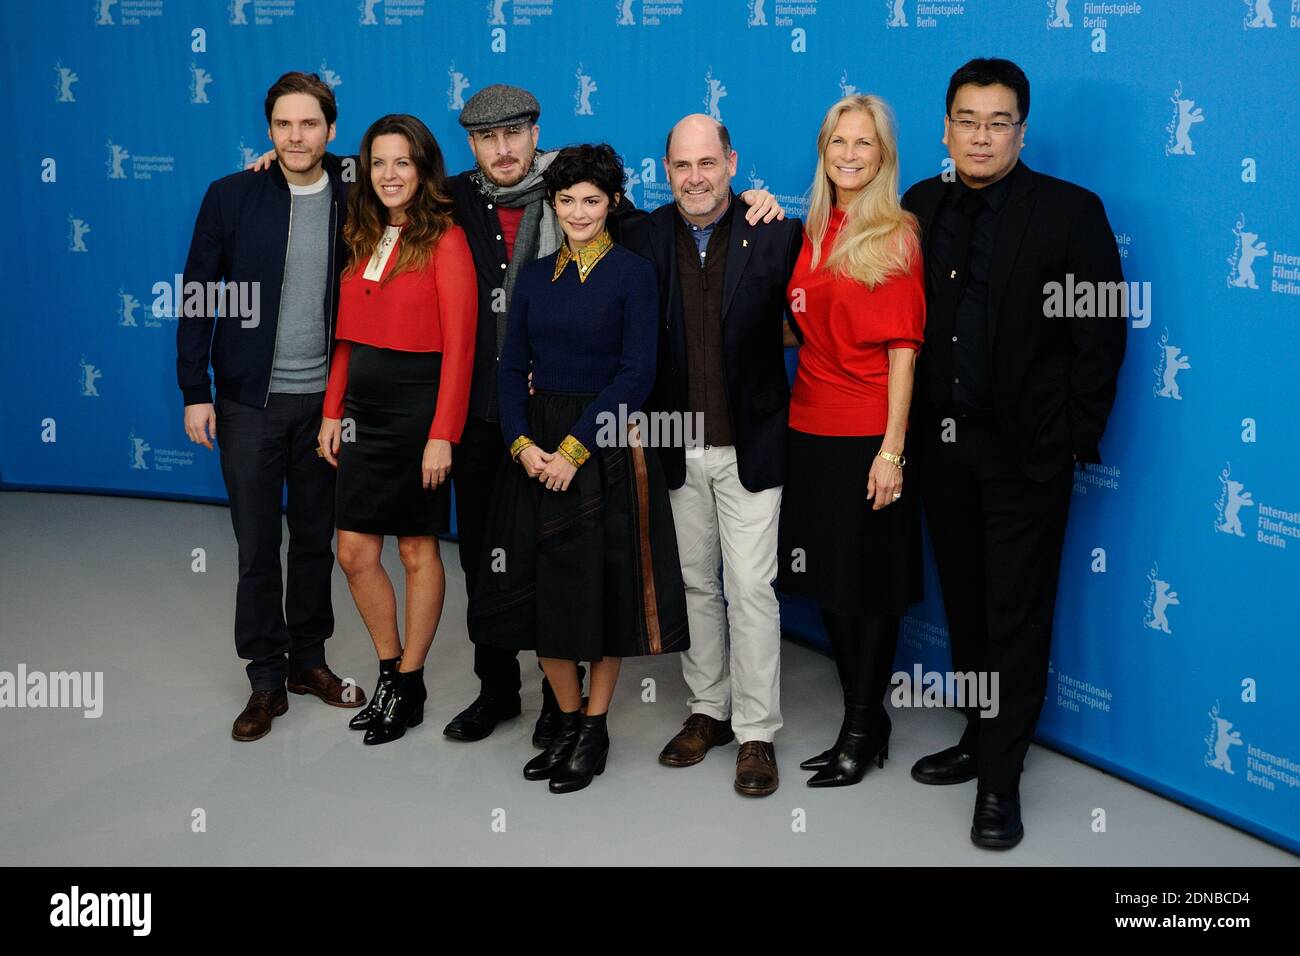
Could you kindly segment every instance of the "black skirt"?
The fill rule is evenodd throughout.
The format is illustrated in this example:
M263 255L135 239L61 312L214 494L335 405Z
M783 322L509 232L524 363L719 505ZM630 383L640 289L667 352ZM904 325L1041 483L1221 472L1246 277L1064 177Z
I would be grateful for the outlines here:
M789 429L787 447L787 468L779 524L779 570L776 588L784 594L811 599L826 609L843 614L873 612L901 616L923 596L918 487L905 473L902 498L876 512L866 497L870 467L882 444L883 436L820 436Z
M345 439L348 418L355 424L352 440L340 442L336 497L336 524L339 529L370 534L401 536L427 536L447 533L450 527L450 480L433 491L422 488L422 460L437 402L441 354L436 352L406 352L353 343L351 350L345 406Z
M686 649L689 641L685 598L669 497L656 454L643 448L594 448L565 491L551 491L509 458L500 466L487 519L476 596L470 607L469 632L474 643L516 650L534 650L539 657L586 661L674 652ZM538 392L529 400L529 435L544 450L556 449L595 396Z

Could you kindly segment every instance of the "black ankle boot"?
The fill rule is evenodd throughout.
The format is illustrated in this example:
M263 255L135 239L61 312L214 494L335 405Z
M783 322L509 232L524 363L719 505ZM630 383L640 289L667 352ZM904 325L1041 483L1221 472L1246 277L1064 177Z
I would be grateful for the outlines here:
M356 730L367 730L378 721L383 712L385 703L395 681L400 656L389 659L379 659L379 676L376 688L365 707L349 721L348 728Z
M523 773L527 780L541 780L550 778L555 769L565 762L577 741L581 715L580 711L566 713L557 709L558 716L556 721L554 735L544 751L526 763Z
M799 764L800 769L807 770L819 770L829 765L843 742L849 720L849 707L853 701L853 694L847 693L844 699L845 711L838 734L832 746L826 750L805 760Z
M541 712L535 725L532 742L535 747L542 748L548 747L555 735L559 725L561 710L548 680L544 677L542 685L543 698ZM577 667L580 693L586 672L583 665ZM582 703L584 707L588 699L584 697Z
M400 738L408 728L417 727L422 721L427 692L423 680L423 668L410 672L397 672L389 695L386 700L382 716L366 731L363 744L382 744Z
M594 716L584 715L580 718L577 738L565 761L554 769L550 777L549 788L553 793L567 793L583 789L591 783L593 776L603 773L609 748L609 741L605 713Z
M888 742L891 726L890 720L882 705L855 704L847 708L844 736L831 762L806 782L811 787L826 787L850 785L860 782L873 760L881 768L888 755Z

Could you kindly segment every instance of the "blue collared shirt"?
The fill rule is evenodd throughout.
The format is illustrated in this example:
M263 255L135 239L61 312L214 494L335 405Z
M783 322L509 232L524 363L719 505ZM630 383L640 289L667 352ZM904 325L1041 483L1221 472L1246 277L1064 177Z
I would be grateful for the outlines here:
M731 208L733 200L729 197L728 203L710 223L704 226L699 226L686 219L679 210L679 215L689 230L698 248L701 264L705 259L709 240L715 227Z

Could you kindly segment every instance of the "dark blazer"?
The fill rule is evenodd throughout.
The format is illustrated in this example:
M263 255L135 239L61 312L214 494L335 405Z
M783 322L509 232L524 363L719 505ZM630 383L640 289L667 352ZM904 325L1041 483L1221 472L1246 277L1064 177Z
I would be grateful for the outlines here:
M1117 245L1099 196L1076 185L1034 171L1021 162L1010 172L1010 188L995 242L989 289L990 342L995 420L1020 453L1024 475L1034 480L1047 480L1073 461L1101 463L1099 446L1115 396L1118 372L1125 350L1128 317L1045 317L1045 284L1074 278L1074 282L1124 282ZM935 414L922 390L925 363L941 363L941 369L951 367L952 315L941 315L938 309L928 311L925 343L919 359L913 419L920 422ZM927 254L930 227L946 191L958 185L937 176L914 184L902 198L903 206L918 217ZM927 301L936 295L927 271Z
M733 212L722 294L722 329L726 393L737 457L740 482L752 493L784 484L786 434L790 393L784 358L782 322L787 313L786 288L802 246L802 222L798 218L751 226L743 217L747 207L732 193ZM669 202L649 214L623 223L621 243L654 263L659 285L661 318L657 377L646 411L687 412L687 363L676 242L677 205ZM685 482L684 448L659 448L669 488L680 488Z
M469 407L471 416L489 421L499 420L496 315L494 307L498 300L497 290L503 287L509 257L496 208L475 186L473 178L475 167L447 179L446 187L455 204L454 220L463 228L472 254L477 281L478 299L478 318L474 366ZM644 215L624 196L619 205L610 210L606 225L615 241L620 239L620 223L626 216Z
M213 401L208 367L211 363L218 396L259 408L267 404L274 358L281 292L290 233L291 194L278 162L265 171L241 171L212 182L202 200L183 272L183 282L259 281L259 319L257 327L243 328L237 316L177 315L177 374L185 405L207 403ZM344 182L342 159L326 152L323 162L332 192L329 232L328 266L324 313L328 347L332 355L339 279L347 257L343 232L349 184Z

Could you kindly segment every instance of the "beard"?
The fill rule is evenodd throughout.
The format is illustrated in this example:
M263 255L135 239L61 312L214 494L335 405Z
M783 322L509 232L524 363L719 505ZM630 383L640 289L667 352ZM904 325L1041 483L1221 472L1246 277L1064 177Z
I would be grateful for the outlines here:
M507 188L516 185L528 176L533 167L537 153L534 149L526 158L522 156L514 156L515 163L507 169L495 169L490 166L486 168L480 166L481 173L489 182L498 187Z
M688 196L684 191L677 200L678 204L690 215L707 215L718 210L726 199L726 192L720 192L711 187L708 192Z

